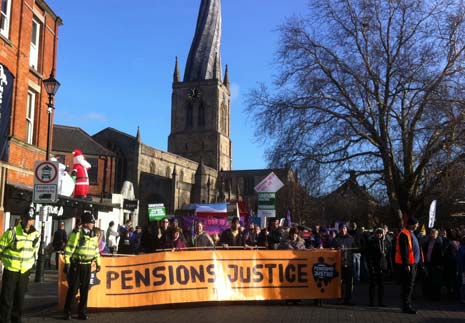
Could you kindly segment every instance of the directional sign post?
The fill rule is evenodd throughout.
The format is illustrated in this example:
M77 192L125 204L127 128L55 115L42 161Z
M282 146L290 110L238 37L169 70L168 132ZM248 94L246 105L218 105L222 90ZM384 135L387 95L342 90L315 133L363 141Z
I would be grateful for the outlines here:
M36 161L34 169L34 181L33 202L36 203L45 204L56 203L58 199L57 189L58 185L59 163L58 161Z
M257 215L259 218L276 217L275 204L275 193L284 186L281 180L272 172L267 176L259 183L255 186L255 190L258 194L258 210Z

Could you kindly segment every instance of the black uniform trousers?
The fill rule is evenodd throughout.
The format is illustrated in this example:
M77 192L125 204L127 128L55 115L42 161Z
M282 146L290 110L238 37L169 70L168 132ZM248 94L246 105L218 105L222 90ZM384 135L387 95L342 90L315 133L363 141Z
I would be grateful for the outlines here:
M411 307L412 303L412 295L413 295L416 276L417 270L417 264L413 264L415 265L410 265L410 271L405 270L405 268L400 268L401 273L400 273L402 292L403 309Z
M30 271L24 273L14 272L4 269L2 277L2 286L0 298L0 322L5 323L20 323L21 321L23 309L25 293L26 293L29 279Z
M71 262L69 271L68 276L68 288L64 310L65 314L71 314L71 306L78 289L80 294L79 299L78 314L82 315L87 313L87 308L88 294L90 283L91 268L91 264L80 264L75 262Z

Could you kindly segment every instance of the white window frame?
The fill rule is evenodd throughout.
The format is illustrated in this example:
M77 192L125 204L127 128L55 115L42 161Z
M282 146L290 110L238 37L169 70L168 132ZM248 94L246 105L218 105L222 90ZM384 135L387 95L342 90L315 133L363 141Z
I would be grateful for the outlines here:
M37 72L38 68L39 54L40 43L41 23L33 17L32 22L31 36L30 51L30 67L36 70ZM34 26L36 31L34 34Z
M26 141L27 143L32 145L33 144L34 134L34 118L36 102L36 94L33 90L28 90L26 116Z
M11 10L11 0L0 0L1 1L0 12L0 34L7 38L9 37L10 24ZM5 10L2 9L5 8Z

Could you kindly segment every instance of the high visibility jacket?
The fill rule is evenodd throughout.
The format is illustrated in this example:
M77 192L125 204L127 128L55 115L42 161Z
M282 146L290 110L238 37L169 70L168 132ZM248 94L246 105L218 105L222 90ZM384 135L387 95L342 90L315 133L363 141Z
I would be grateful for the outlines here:
M5 269L14 272L19 272L24 273L31 269L35 262L35 256L38 250L40 234L34 227L30 228L29 233L24 232L21 224L16 225L18 226L9 229L4 233L0 239L0 257Z
M411 233L408 229L404 228L399 233L397 237L396 243L395 258L395 263L398 264L402 264L407 265L403 263L400 245L400 237L403 233L407 238L407 253L408 265L412 265L414 264L414 257L413 244L412 240ZM423 254L421 246L420 249L420 258L423 263Z
M84 230L80 229L72 232L65 248L65 254L64 256L65 264L69 264L71 262L75 262L81 264L89 264L95 261L97 265L100 265L100 255L98 245L98 238L92 230L90 234L85 234Z

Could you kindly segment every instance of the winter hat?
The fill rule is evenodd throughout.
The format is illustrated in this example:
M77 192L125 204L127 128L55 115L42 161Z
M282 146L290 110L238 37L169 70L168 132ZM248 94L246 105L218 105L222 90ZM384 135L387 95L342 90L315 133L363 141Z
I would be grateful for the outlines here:
M83 154L81 150L77 149L76 148L73 152L73 156L75 157L82 156Z
M407 225L410 225L408 226L418 224L418 220L414 217L412 216L411 218L410 216L407 222Z

